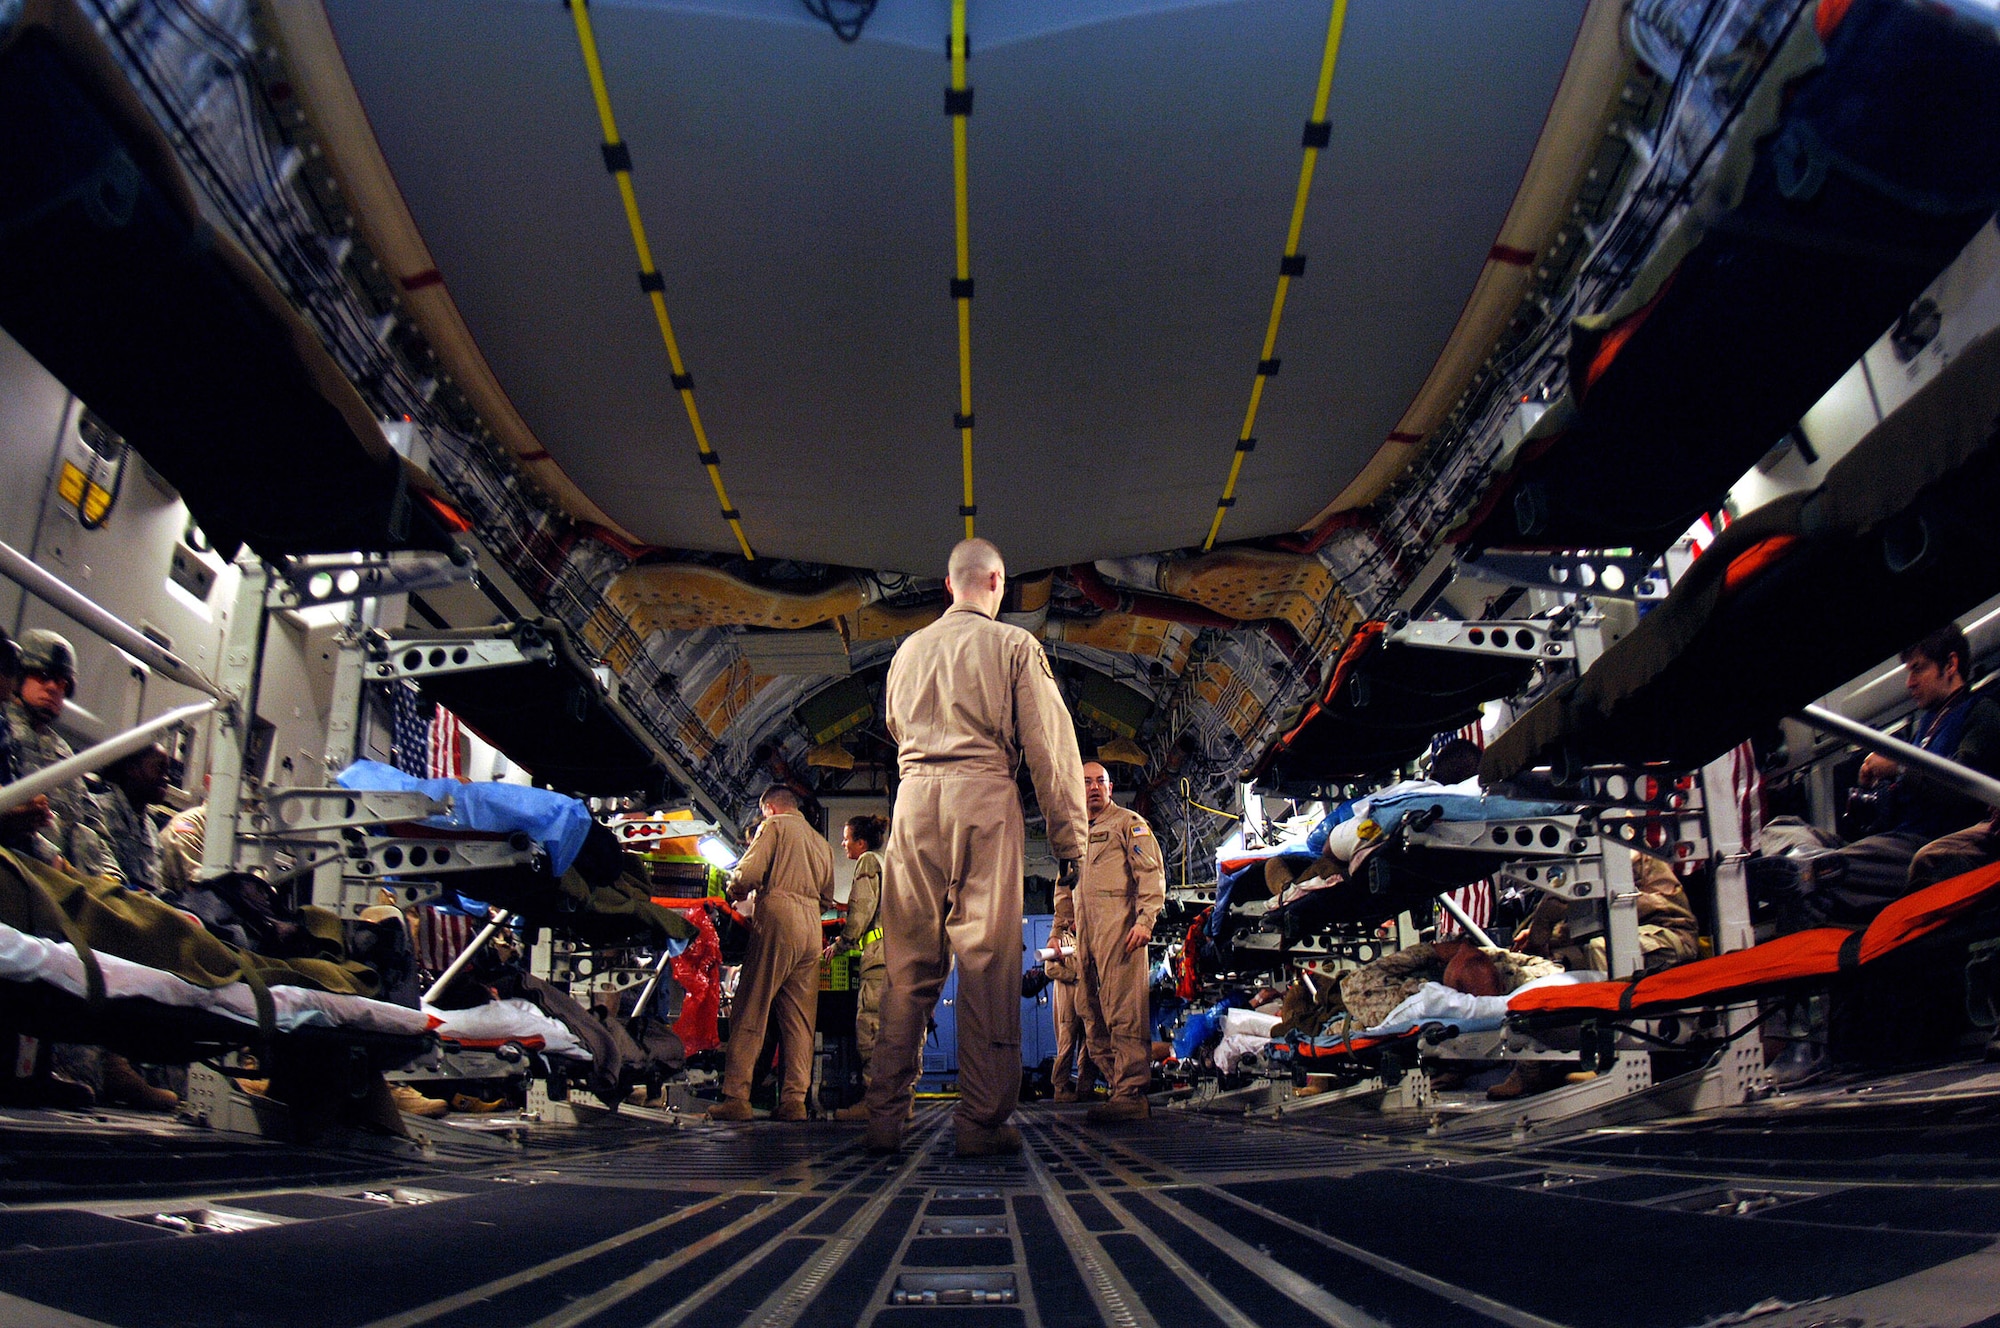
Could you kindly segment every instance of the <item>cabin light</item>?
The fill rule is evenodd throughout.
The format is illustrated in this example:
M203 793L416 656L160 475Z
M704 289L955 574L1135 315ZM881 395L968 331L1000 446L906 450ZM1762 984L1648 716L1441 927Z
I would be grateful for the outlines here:
M717 835L703 835L697 842L697 850L704 859L713 866L726 871L734 867L739 860L739 856L726 840Z

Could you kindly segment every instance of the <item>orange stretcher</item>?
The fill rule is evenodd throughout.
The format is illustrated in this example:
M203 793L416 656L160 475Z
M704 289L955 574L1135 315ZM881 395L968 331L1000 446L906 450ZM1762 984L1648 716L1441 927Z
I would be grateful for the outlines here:
M2000 863L1993 863L1910 894L1886 907L1865 929L1820 928L1788 935L1741 951L1697 961L1636 979L1539 988L1521 993L1509 1004L1509 1017L1530 1016L1537 1025L1609 1014L1646 1017L1781 993L1861 969L2000 900Z

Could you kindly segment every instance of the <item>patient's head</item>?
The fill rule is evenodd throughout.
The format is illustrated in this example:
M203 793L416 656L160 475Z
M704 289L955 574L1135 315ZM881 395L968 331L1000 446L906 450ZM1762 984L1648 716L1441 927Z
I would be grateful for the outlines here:
M1478 776L1481 759L1480 749L1471 741L1462 737L1453 737L1437 749L1429 764L1430 778L1442 784L1455 785Z

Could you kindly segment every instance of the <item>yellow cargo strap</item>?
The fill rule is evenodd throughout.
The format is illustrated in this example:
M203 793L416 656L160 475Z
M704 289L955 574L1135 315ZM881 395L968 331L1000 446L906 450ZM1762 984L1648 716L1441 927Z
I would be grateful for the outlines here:
M974 284L970 271L967 122L972 111L973 92L966 82L965 66L968 53L965 0L952 0L949 45L950 83L945 96L945 112L952 122L955 219L955 273L949 288L957 313L959 360L959 409L953 421L960 434L963 478L962 504L959 509L966 539L974 538L976 510L973 471L973 438L974 414L972 393L971 310Z
M1326 115L1348 0L1333 0L1313 107L1302 136L1302 163L1274 299L1247 408L1223 491L1202 548L1206 551L1213 549L1227 510L1236 504L1236 489L1246 456L1255 446L1254 426L1267 380L1277 374L1281 363L1276 356L1276 345L1290 281L1303 275L1306 257L1297 252L1319 151L1329 145L1331 128Z
M718 456L709 441L695 400L693 378L685 367L664 299L664 283L651 251L631 178L632 161L628 145L620 139L588 10L588 0L565 0L573 16L585 67L603 131L602 153L607 170L615 177L639 262L639 287L649 300L666 349L673 387L678 392L698 447L698 459L706 470L725 518L745 558L754 561L756 556L743 530L740 513L731 505L723 480Z
M857 949L864 949L883 938L884 930L880 925L861 935L857 943Z

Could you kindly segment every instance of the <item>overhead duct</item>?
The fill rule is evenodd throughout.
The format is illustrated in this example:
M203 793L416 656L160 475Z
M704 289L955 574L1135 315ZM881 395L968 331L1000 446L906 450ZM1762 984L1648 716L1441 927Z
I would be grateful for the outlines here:
M1185 667L1195 634L1181 625L1158 617L1118 612L1109 612L1094 618L1050 618L1042 634L1044 641L1072 645L1160 660L1169 671L1177 674Z
M1153 556L1101 562L1088 571L1101 587L1100 572L1128 585L1151 585L1172 599L1133 595L1134 611L1173 615L1172 620L1227 626L1273 619L1288 624L1307 647L1322 651L1342 639L1362 615L1340 588L1332 570L1318 558L1307 555L1238 548L1192 557ZM1094 602L1098 601L1078 568L1080 589ZM1189 617L1205 610L1205 618Z
M720 626L794 629L814 626L857 611L878 596L873 583L851 575L813 593L800 593L756 585L720 569L697 564L675 563L634 566L616 576L604 590L608 603L627 616L642 637L657 631L685 632Z

